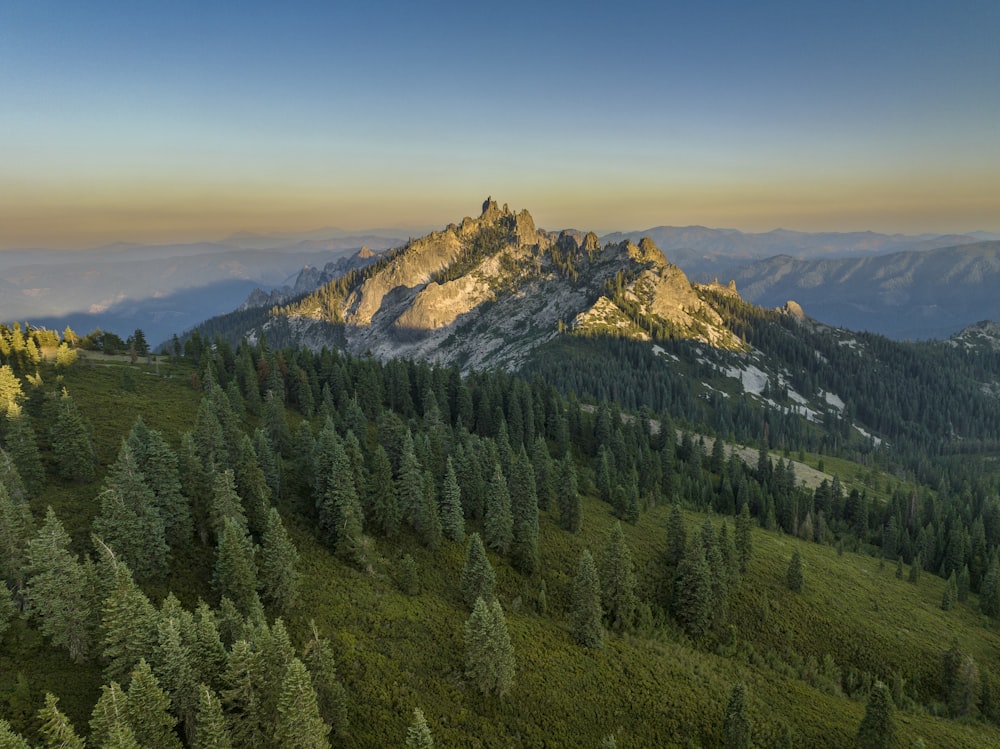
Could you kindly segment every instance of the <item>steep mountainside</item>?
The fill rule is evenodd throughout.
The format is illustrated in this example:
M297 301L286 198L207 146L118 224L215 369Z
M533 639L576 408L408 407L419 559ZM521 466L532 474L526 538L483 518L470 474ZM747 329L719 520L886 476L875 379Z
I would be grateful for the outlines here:
M517 368L530 350L568 328L585 335L609 333L648 340L661 334L689 338L724 348L738 348L742 345L709 302L702 287L695 285L648 239L601 245L595 234L555 233L538 230L526 209L517 213L488 199L479 218L468 218L391 251L366 268L342 276L295 303L279 308L263 324L236 334L266 335L269 340L301 342L314 347L338 343L355 352L370 352L380 358L405 356L475 367L494 365Z
M756 263L735 274L744 298L762 306L777 306L792 298L800 303L811 317L832 325L881 333L896 338L942 338L983 318L1000 319L1000 297L995 293L1000 284L1000 241L988 241L919 252L912 251L881 256L850 259L806 260L782 256Z

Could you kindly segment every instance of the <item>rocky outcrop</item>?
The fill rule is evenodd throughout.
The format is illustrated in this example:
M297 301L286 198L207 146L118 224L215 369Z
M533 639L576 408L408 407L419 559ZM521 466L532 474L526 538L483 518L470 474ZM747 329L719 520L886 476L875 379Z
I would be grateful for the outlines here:
M440 361L466 367L518 367L533 348L558 335L565 327L582 333L624 336L649 341L652 331L665 331L733 349L743 345L725 326L720 315L678 267L668 262L654 242L647 238L602 246L596 234L565 231L555 234L539 230L528 210L513 211L489 198L483 204L481 214L409 242L360 274L355 284L345 291L326 291L308 298L288 313L301 340L313 343L323 338L322 326L330 322L342 323L339 334L353 352L369 352L379 357L403 356Z

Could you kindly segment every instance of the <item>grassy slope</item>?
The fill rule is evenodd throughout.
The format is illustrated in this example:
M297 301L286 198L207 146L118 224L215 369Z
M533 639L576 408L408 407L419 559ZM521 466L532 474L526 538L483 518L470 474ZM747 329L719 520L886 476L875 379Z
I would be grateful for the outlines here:
M602 651L585 651L571 640L566 619L573 574L582 548L600 549L611 518L606 504L587 498L582 532L574 537L558 529L550 515L542 521L543 574L548 588L548 616L535 614L534 605L541 577L527 582L494 556L500 593L518 660L517 685L504 700L484 699L464 684L462 630L467 614L457 594L465 547L451 543L432 553L408 538L374 543L372 571L358 572L332 559L303 522L289 518L307 576L300 605L288 618L293 634L303 637L310 617L336 643L339 668L348 690L352 720L350 746L375 747L400 744L413 707L422 706L441 746L594 746L601 736L614 732L621 747L716 745L721 737L723 713L733 682L749 684L749 713L763 746L787 724L799 746L848 746L865 710L862 702L825 694L744 654L725 657L698 650L670 627L625 637L612 636ZM831 652L842 669L854 665L887 679L896 668L920 686L934 678L941 655L955 635L983 666L1000 671L1000 637L969 603L943 613L939 607L944 582L924 573L916 586L896 579L892 563L880 569L878 561L755 529L753 561L732 609L735 630L761 657L772 651L788 659ZM192 425L197 402L184 371L138 376L135 392L122 389L121 366L80 368L67 374L64 381L93 425L102 463L107 464L138 414L173 442ZM5 635L0 661L0 694L9 692L19 670L29 677L36 703L51 689L79 727L84 727L101 679L98 667L77 667L18 624ZM974 747L1000 744L1000 734L995 729L906 712L897 714L906 745L920 735L929 746ZM37 514L51 503L84 549L99 484L82 487L55 484L32 505ZM665 532L667 508L655 508L625 530L643 583L652 586ZM197 551L177 564L185 567L169 583L188 605L210 593L201 575L210 567L209 555ZM412 598L400 593L393 578L401 555L411 552L422 572L423 593ZM783 585L789 557L797 545L805 560L806 590L799 596ZM704 516L688 515L690 530L701 524Z

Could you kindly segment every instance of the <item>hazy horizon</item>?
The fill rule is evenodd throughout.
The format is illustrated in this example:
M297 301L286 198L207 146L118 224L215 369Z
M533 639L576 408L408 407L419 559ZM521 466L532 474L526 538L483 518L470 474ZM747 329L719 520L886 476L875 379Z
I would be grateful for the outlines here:
M1000 46L1000 5L978 0L956 6L893 0L876 4L849 2L811 8L788 0L752 4L721 2L678 8L643 2L587 7L568 3L484 5L383 3L350 8L308 3L293 9L260 2L137 6L98 0L92 3L16 1L0 9L0 248L93 247L115 242L152 244L218 240L238 232L301 232L319 227L442 226L472 214L485 196L531 211L539 226L607 232L694 225L745 231L871 231L893 234L1000 232Z

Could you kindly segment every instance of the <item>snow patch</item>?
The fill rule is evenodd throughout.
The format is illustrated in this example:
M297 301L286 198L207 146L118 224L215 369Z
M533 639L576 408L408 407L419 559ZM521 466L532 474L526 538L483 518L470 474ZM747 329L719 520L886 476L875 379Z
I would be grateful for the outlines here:
M840 397L833 393L828 392L824 392L823 396L827 404L839 411L843 411L845 404Z
M768 375L760 369L752 364L748 364L745 368L733 367L729 367L721 371L728 377L742 381L744 391L759 396L763 392L764 388L768 381Z

